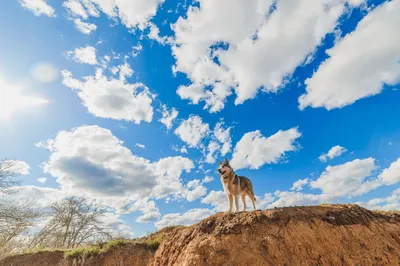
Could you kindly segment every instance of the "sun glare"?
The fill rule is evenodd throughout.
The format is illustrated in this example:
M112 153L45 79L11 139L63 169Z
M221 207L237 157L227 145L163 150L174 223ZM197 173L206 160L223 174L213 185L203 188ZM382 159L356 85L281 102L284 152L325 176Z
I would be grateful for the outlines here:
M26 95L26 92L24 92L24 87L20 85L11 85L6 82L1 76L0 78L0 120L6 120L10 119L13 113L20 111L25 111L32 110L32 108L36 108L39 106L47 104L48 100L34 96Z

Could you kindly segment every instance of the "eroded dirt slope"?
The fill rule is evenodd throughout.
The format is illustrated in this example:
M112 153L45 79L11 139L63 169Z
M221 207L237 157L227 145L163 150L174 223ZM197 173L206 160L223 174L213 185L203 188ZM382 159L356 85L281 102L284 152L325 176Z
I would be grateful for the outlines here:
M395 213L384 213L372 212L355 205L326 205L328 206L294 207L234 214L224 214L220 213L210 217L193 226L174 231L167 236L157 251L154 258L150 265L254 265L400 265L400 215Z

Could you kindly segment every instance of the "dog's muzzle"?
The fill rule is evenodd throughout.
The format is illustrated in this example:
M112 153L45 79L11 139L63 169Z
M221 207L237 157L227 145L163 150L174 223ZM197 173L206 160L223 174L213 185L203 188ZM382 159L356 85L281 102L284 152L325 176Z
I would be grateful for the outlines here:
M218 171L221 175L224 175L226 171L222 171L220 168Z

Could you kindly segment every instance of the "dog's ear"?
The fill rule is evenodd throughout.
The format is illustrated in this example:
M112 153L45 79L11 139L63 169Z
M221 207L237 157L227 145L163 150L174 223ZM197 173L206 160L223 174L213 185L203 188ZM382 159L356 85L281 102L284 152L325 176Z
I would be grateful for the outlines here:
M229 164L229 162L226 157L224 160L225 163Z
M224 163L220 161L219 160L219 165L222 165Z

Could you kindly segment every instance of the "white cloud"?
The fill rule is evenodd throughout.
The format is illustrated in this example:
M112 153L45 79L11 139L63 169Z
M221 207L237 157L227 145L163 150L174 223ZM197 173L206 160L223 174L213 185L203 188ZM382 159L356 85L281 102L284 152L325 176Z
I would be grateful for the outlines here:
M184 197L190 202L191 202L205 195L206 195L207 190L198 179L194 179L194 180L189 181L186 186L186 188L183 194L184 194Z
M232 159L230 162L231 166L236 169L246 168L257 169L266 164L276 164L282 160L287 152L294 151L297 149L294 143L301 135L297 128L292 128L285 131L281 130L267 138L263 136L259 130L246 133L236 145L234 151Z
M159 28L153 23L149 23L148 25L150 29L150 30L147 36L151 39L155 40L159 43L163 45L168 44L166 43L171 43L171 38L167 37L160 37L159 32L160 34Z
M3 160L4 164L6 167L5 171L9 172L14 175L28 175L30 166L25 162L20 160Z
M79 1L80 0L67 0L65 1L64 1L63 5L69 12L71 14L75 16L78 16L84 19L88 19L88 15L84 7Z
M132 56L135 57L143 50L143 48L141 44L136 45L138 46L132 46Z
M141 205L139 200L149 198L163 198L169 196L180 198L185 190L180 178L183 171L189 172L194 166L191 160L180 156L163 158L156 162L152 162L144 158L132 154L130 150L122 145L122 141L115 137L109 130L96 126L84 126L68 131L60 131L55 138L35 145L44 147L51 152L50 157L43 165L44 171L56 177L61 189L69 194L87 195L100 201L105 204L122 210L128 206L130 210L137 210ZM137 201L138 205L132 206L131 201Z
M201 117L193 115L191 115L188 119L183 121L174 132L176 135L180 137L180 139L189 145L189 147L198 147L201 141L209 132L209 126L207 123L203 123Z
M124 65L126 67L121 67L119 79L105 76L101 69L97 69L96 74L92 76L83 77L83 81L72 78L72 73L66 70L62 70L63 84L77 92L83 103L87 107L89 112L97 117L108 118L119 120L133 121L138 124L142 121L151 122L153 115L152 98L154 97L146 86L141 83L129 84L124 77L132 75L133 71Z
M47 178L43 177L41 178L37 178L36 181L40 183L45 184L47 180Z
M77 48L73 51L71 51L67 52L67 55L72 55L72 57L76 62L84 64L95 65L97 64L96 54L96 50L94 47L90 46L86 46L86 47Z
M214 163L216 160L217 152L220 148L220 146L217 142L213 141L210 141L208 147L207 146L208 153L205 160L208 163Z
M335 46L327 51L329 58L319 66L318 70L313 75L310 79L306 80L306 90L308 91L299 98L300 110L308 106L315 107L324 107L328 110L336 108L340 108L351 104L360 99L373 95L379 94L382 90L384 84L394 85L400 82L400 66L399 62L400 56L400 31L397 29L400 22L399 10L400 6L400 1L389 1L377 7L361 20L355 30L336 43Z
M384 169L377 178L369 180L363 183L354 193L354 195L361 195L373 190L384 185L392 185L398 182L400 182L400 158L394 162L387 168Z
M137 218L135 222L144 223L152 222L158 220L161 216L161 215L154 201L149 201L151 202L146 202L146 204L139 209L143 212L143 215Z
M310 180L307 178L305 179L300 179L293 183L293 185L291 189L291 190L300 191L301 191L304 186L308 184Z
M51 83L57 80L57 79L59 75L59 71L55 65L50 62L40 62L32 66L31 73L32 77L38 81L44 83Z
M225 192L223 191L210 191L208 195L201 200L201 202L205 204L209 204L215 207L215 210L220 212L223 211L227 211L229 207L228 200Z
M279 198L267 206L267 208L281 207L286 206L295 206L312 205L319 204L322 202L330 199L330 197L326 195L322 194L317 195L313 194L305 194L300 192L286 191L277 191L273 194Z
M48 4L46 0L19 0L19 2L21 5L23 7L29 10L36 16L47 15L45 16L52 17L56 17L55 10L49 5Z
M179 152L183 154L188 154L187 148L184 146L183 145L180 149L178 146L174 146L171 148L175 151Z
M167 127L167 129L171 129L174 121L177 117L178 115L178 111L174 108L168 109L166 105L161 105L161 109L162 117L159 121Z
M128 0L69 0L63 4L71 14L71 15L81 17L86 19L90 16L98 17L100 15L100 11L107 15L110 18L114 20L120 19L121 21L126 27L131 28L139 27L141 30L149 26L149 20L155 15L158 8L165 0L134 0L136 1Z
M95 24L91 23L89 23L81 21L81 19L75 19L74 22L77 29L84 34L89 34L97 29L97 26Z
M135 147L138 147L144 149L145 147L145 145L143 144L137 143L136 142Z
M161 220L155 223L155 226L159 229L169 226L176 225L190 225L195 223L215 213L214 212L214 211L207 209L192 209L187 212L183 214L175 213L167 214L163 216Z
M202 183L208 183L214 180L214 178L210 176L205 176L207 177L203 178Z
M366 208L370 209L374 209L390 211L397 210L400 208L400 189L397 189L392 192L392 195L385 198L377 198L370 200L366 202L357 202L354 204L357 204Z
M333 166L328 166L318 179L309 183L312 188L318 188L322 190L324 195L329 196L335 197L344 196L349 196L355 193L359 188L366 177L370 176L377 167L375 164L375 158L368 158L366 159L356 159L352 161L339 165Z
M275 92L285 85L286 80L303 61L308 56L314 52L327 33L333 32L338 23L338 19L345 11L345 1L332 1L308 0L294 1L284 0L280 1L264 0L223 0L219 1L205 0L199 0L200 7L193 7L189 8L185 17L181 17L172 26L175 36L172 52L176 60L174 71L185 72L193 84L186 86L181 86L177 92L182 99L189 99L195 104L205 100L205 108L209 108L211 112L216 112L224 108L225 98L231 94L231 87L236 92L235 104L240 104L247 100L255 97L258 91ZM272 10L271 6L275 3L277 7ZM356 4L353 0L349 4Z
M341 155L346 152L347 152L347 149L339 145L337 145L333 147L325 154L324 153L319 156L319 160L322 162L327 162L328 159L332 159Z
M0 121L4 120L9 120L14 113L18 111L26 111L31 110L35 107L44 106L42 105L48 104L48 101L39 96L30 95L29 91L27 91L23 84L10 84L0 75Z
M214 135L217 140L222 144L222 147L220 152L222 156L223 156L229 152L231 151L232 144L232 140L230 134L231 127L230 127L226 129L223 128L224 123L222 122L218 122L220 123L217 123L214 129Z
M384 184L387 185L392 185L398 182L400 182L400 158L398 158L395 162L391 163L391 164L388 168L384 169L380 175L379 176L380 181Z

